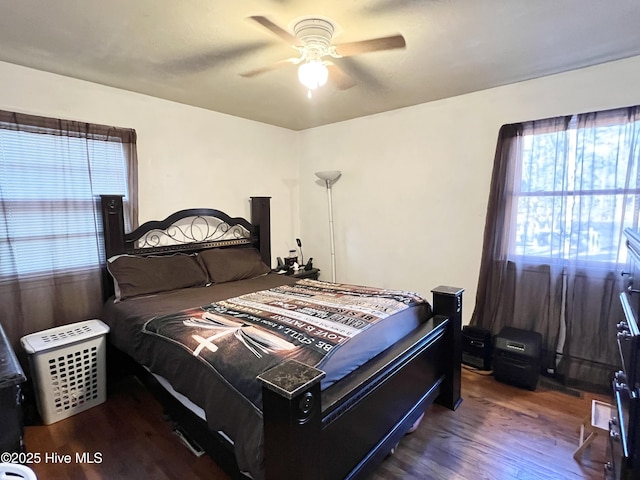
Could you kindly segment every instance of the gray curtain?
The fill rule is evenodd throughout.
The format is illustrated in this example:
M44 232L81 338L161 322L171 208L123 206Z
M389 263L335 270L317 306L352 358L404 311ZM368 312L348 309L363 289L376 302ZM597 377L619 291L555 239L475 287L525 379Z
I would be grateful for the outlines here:
M0 138L0 169L3 173L0 183L0 239L2 270L0 277L0 321L10 341L18 352L19 340L23 335L55 326L99 317L102 304L102 269L100 262L103 257L102 227L97 206L99 194L117 193L109 190L108 172L101 172L101 182L96 182L96 164L107 164L95 161L95 156L100 155L96 143L104 142L121 146L126 162L128 190L127 213L129 228L137 225L137 169L136 134L134 130L0 111L0 129L27 134ZM78 211L90 219L82 223L83 230L89 222L93 226L81 233L90 239L83 241L96 259L95 264L66 269L55 264L56 248L51 244L51 259L38 260L35 267L24 268L25 263L34 262L30 244L42 250L55 222L58 236L62 224L70 243L59 242L57 248L72 250L74 255L86 255L86 251L75 251L73 242L78 236ZM39 188L38 163L45 160L56 167ZM52 187L65 193L60 199L38 194L38 188L45 190L44 182L50 182ZM8 169L30 182L28 189L12 184ZM42 135L51 140L51 148L41 149L32 134ZM71 150L77 161L79 150L87 153L79 155L81 161L67 162ZM28 144L20 145L23 136Z
M625 268L626 254L622 232L625 227L637 228L640 193L640 182L638 173L640 116L637 106L601 112L568 116L502 126L498 136L486 218L483 249L475 309L470 324L490 330L495 336L504 325L539 332L543 337L543 366L570 384L584 387L609 388L611 374L620 367L616 341L616 324L623 316L618 296L624 287L620 271Z

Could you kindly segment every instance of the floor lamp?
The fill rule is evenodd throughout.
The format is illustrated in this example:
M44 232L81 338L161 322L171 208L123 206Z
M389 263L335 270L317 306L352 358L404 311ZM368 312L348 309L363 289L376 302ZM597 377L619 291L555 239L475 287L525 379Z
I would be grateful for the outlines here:
M336 279L335 252L334 229L333 227L332 196L331 192L332 188L332 184L341 176L341 171L322 171L314 173L316 176L325 182L327 192L328 204L329 222L330 234L331 256L332 278L332 282L335 283Z

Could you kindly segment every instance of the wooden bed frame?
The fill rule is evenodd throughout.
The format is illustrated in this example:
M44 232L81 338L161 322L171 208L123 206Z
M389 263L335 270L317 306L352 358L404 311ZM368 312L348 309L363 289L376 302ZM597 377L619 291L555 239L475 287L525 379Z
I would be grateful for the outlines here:
M460 387L462 350L461 327L462 289L442 286L433 289L433 316L418 329L340 381L321 392L320 382L324 374L320 370L292 361L287 361L257 377L263 386L263 404L265 476L267 480L332 479L351 479L364 477L387 456L434 401L455 411L461 401ZM209 209L182 210L162 221L145 223L133 232L125 235L122 196L101 196L101 208L104 230L106 259L118 254L160 254L220 247L256 247L267 265L271 265L270 226L270 197L251 197L251 222L241 218L233 218L220 211ZM170 419L234 478L245 478L239 471L229 442L208 428L206 422L186 408L171 395L143 368L135 367L135 373L162 402ZM250 233L246 238L206 239L187 244L138 247L137 240L156 229L165 230L181 218L211 216L222 220L230 230L238 225ZM122 352L109 352L109 373L123 373L121 363L114 364L116 358L127 357ZM105 299L113 293L112 280L105 278Z

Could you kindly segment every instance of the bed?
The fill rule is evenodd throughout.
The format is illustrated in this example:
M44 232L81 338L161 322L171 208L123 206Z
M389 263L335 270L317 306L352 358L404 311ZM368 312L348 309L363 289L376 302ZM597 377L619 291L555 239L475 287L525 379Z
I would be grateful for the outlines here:
M234 478L262 480L364 478L420 420L433 401L455 410L461 402L460 390L462 289L444 286L433 289L431 303L410 292L303 279L271 272L270 197L251 197L251 221L211 209L190 209L178 211L163 220L148 222L125 234L122 197L109 195L100 197L106 262L103 320L110 326L108 360L110 377L134 372L160 400L176 431L196 450L206 452Z

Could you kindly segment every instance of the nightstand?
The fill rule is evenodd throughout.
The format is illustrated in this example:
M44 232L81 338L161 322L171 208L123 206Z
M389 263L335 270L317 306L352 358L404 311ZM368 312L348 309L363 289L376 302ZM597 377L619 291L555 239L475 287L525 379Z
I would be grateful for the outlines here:
M315 280L319 278L319 268L312 268L306 271L304 268L300 268L299 270L286 275L296 278L307 278Z

